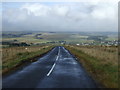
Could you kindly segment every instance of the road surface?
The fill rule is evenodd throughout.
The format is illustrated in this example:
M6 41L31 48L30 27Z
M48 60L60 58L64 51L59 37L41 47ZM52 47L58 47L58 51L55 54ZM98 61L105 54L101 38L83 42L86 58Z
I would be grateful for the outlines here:
M2 81L3 87L4 88L97 88L97 86L93 79L89 76L81 65L64 47L58 46L53 49L47 54L41 58L38 59L38 61L34 62L27 66L5 77L3 77L3 83Z

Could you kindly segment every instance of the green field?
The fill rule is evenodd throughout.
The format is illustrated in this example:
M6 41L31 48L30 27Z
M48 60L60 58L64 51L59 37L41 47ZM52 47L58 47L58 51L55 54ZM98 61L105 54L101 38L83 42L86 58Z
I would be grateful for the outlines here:
M118 38L116 37L118 37L117 33L104 34L97 32L99 33L92 32L94 33L87 32L89 33L85 32L84 33L82 32L3 32L4 35L2 39L3 43L5 40L5 42L17 40L19 42L34 43L44 43L51 42L55 41L53 42L63 41L63 40L67 42L68 43L94 43L92 42L96 43L100 43L98 42L99 40L99 38L103 37L104 38L100 40L102 41L111 41L118 40ZM15 36L16 35L18 36Z

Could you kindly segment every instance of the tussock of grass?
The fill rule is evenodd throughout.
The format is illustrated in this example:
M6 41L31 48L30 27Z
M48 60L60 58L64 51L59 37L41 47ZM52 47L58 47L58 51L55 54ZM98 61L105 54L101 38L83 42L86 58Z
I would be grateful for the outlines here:
M106 58L103 57L105 56L98 57L96 57L100 55L100 53L98 53L97 52L99 52L100 48L98 46L99 50L98 48L96 51L97 55L95 54L96 55L92 55L95 53L88 54L90 53L83 50L88 50L89 52L90 46L89 48L85 47L84 48L86 49L82 50L84 49L81 49L81 47L71 46L73 47L69 46L66 46L67 49L78 58L80 62L93 77L93 78L103 85L104 87L111 88L118 88L118 65L116 64L117 62L118 61L113 59L113 61L112 61L108 59L109 60L105 59L108 57L109 57L108 52L109 51L103 53L107 53L108 56L106 56ZM113 57L115 54L114 53L109 55L114 55L110 57ZM92 47L91 50L93 49Z
M2 64L2 70L3 74L8 72L13 68L15 68L20 65L26 62L29 62L36 61L38 57L39 57L47 52L54 47L52 46L41 46L43 47L38 46L36 47L16 47L12 48L14 47L10 48L3 48L2 50L3 54L2 57L3 55L2 59L3 63Z

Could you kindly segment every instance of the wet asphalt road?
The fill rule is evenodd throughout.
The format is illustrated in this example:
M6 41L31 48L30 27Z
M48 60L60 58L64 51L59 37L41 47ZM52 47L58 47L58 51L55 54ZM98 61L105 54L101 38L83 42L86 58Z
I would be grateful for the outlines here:
M37 61L32 63L29 65L5 77L4 76L2 82L3 88L97 88L97 87L96 83L92 79L86 72L79 62L63 47L55 47L54 49L44 56Z

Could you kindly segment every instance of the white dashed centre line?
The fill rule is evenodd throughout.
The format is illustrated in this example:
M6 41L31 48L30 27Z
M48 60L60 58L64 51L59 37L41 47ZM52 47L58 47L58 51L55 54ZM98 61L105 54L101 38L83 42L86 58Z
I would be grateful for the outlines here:
M48 76L51 74L55 66L57 61L59 58L60 50L60 46L59 48L58 55L55 62L50 70L47 75Z

